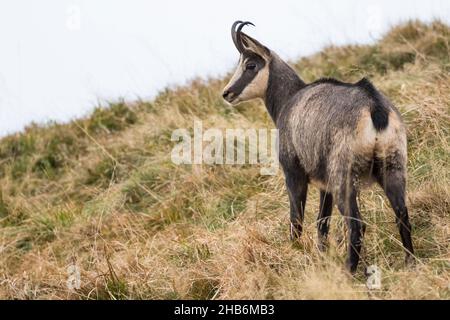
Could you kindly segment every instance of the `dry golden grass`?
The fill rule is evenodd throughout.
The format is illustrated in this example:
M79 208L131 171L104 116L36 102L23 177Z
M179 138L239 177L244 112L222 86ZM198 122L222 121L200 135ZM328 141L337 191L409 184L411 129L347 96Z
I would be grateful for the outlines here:
M288 201L281 172L276 176L261 176L257 166L175 166L170 160L172 129L192 128L194 119L202 119L204 127L233 128L271 128L272 124L261 103L245 103L232 110L223 103L219 94L226 80L193 81L189 86L165 90L152 102L139 101L132 105L117 102L105 109L98 109L88 118L63 125L31 126L22 133L1 139L0 145L0 298L37 299L239 299L450 299L450 146L450 27L438 22L428 25L412 22L395 28L374 46L331 47L293 64L307 82L328 75L352 82L366 75L393 100L403 114L408 127L409 159L408 197L417 261L415 268L407 269L403 264L404 257L394 221L394 215L380 189L374 188L362 192L360 202L362 214L368 225L360 267L353 278L343 268L346 251L345 226L336 209L333 215L329 251L321 254L317 249L315 222L319 193L311 187L306 210L306 230L298 244L288 241ZM382 269L382 286L380 290L369 290L365 284L364 266L375 264ZM72 290L67 287L68 267L75 264L80 270L81 288Z

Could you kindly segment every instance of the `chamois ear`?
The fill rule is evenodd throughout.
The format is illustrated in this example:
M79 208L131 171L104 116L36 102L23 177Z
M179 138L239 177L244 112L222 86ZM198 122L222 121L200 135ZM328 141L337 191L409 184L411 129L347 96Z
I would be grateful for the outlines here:
M241 37L242 45L246 51L250 51L255 53L266 59L270 58L271 54L269 49L253 38L244 33L241 33Z
M231 29L231 35L234 43L237 49L241 54L245 51L253 52L257 54L266 59L270 58L271 54L269 49L251 37L241 31L245 25L250 25L254 26L254 24L248 21L244 22L240 21L233 22Z

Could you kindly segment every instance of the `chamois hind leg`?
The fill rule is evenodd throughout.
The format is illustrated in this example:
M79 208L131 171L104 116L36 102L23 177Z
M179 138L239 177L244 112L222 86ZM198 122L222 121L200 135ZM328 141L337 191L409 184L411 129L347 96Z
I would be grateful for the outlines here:
M360 256L360 253L362 245L362 240L365 230L365 226L361 218L357 203L357 191L352 185L349 192L346 192L344 187L341 191L336 201L339 210L346 220L347 222L349 237L349 242L348 255L346 263L348 270L352 273L356 272Z
M379 184L383 189L396 215L396 223L399 230L402 243L406 253L405 261L407 265L414 262L414 251L411 236L411 226L409 221L408 210L405 203L406 182L404 170L396 168L387 168L389 169L377 171L375 175Z
M318 216L317 220L318 238L319 248L321 251L325 251L327 247L327 239L332 211L333 207L333 199L332 194L322 190L320 192L320 203Z

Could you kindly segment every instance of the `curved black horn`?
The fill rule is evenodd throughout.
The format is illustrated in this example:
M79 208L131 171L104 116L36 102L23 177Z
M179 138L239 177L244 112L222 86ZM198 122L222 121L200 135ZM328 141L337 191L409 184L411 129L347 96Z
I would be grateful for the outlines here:
M236 31L236 40L240 47L240 52L243 52L244 50L244 48L242 44L241 35L241 30L242 30L244 26L249 25L256 26L251 22L248 21L241 23L238 27Z
M232 29L232 34L233 40L237 49L241 54L244 50L244 48L241 41L241 31L244 26L249 25L255 26L254 24L248 21L244 22L240 21L237 21L233 24ZM240 24L237 29L236 31L235 29L236 25L237 25Z
M239 20L234 22L231 28L231 34L233 42L238 50L239 52L239 46L237 42L236 34L236 30L235 29L238 24L243 23L243 22Z

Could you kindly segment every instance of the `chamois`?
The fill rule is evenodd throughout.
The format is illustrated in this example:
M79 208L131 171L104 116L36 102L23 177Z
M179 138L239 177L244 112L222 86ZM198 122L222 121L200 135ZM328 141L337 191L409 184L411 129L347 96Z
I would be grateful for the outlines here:
M290 234L292 241L301 236L308 186L311 183L320 189L320 208L317 220L319 250L325 250L327 246L327 236L334 202L347 222L349 238L349 249L346 266L351 273L356 273L365 228L357 203L357 194L362 186L375 181L382 187L395 212L397 224L405 251L407 264L414 262L414 256L408 212L405 202L407 148L406 131L399 112L388 99L365 78L356 83L346 83L333 79L322 79L308 84L301 80L294 70L274 52L241 31L245 25L254 25L250 22L237 21L231 26L232 39L240 55L238 67L223 91L223 98L232 105L255 98L261 98L279 132L279 159L283 170L290 203Z

